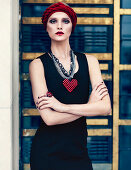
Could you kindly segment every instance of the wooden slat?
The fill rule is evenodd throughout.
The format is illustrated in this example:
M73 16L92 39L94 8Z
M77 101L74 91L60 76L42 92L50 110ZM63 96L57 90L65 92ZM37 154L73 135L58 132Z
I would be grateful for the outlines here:
M102 79L105 80L111 81L112 79L112 75L110 74L106 74L102 73Z
M97 18L93 17L78 17L77 20L77 24L80 25L113 25L113 18L101 17L95 17ZM43 24L41 21L41 17L23 17L22 19L22 23L25 24Z
M131 15L131 9L120 9L120 15Z
M87 54L95 56L98 60L112 60L112 53L84 53Z
M38 110L36 109L24 109L22 110L23 116L40 116L40 114Z
M108 64L99 64L101 70L108 70Z
M113 4L113 0L62 0L62 2L64 2L68 4ZM61 0L23 0L23 3L52 3L61 2Z
M92 55L96 57L98 60L112 60L112 53L83 53L87 55ZM22 53L22 60L32 60L45 53L46 52L42 53Z
M111 136L112 134L112 129L90 129L86 130L88 131L88 136Z
M131 65L129 65L123 64L125 65L120 64L119 67L120 70L131 70Z
M88 135L89 136L111 136L112 129L87 129ZM23 129L23 136L25 137L34 136L36 132L37 129Z
M108 125L108 119L86 119L87 126L88 125Z
M23 164L23 170L30 170L30 164Z
M131 125L131 120L119 120L119 125Z
M26 136L30 137L28 136L34 136L37 130L38 129L23 129L23 136L28 137Z
M77 13L75 14L109 14L109 8L82 8L78 7L80 8L77 7L72 9Z

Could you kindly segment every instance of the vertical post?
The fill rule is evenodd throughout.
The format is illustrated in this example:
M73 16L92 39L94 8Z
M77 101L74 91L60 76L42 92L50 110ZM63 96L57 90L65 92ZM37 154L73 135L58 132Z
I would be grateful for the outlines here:
M120 54L120 0L114 0L114 40L113 44L114 48L113 53L113 166L113 170L118 170L118 163L119 143L119 124L119 72Z

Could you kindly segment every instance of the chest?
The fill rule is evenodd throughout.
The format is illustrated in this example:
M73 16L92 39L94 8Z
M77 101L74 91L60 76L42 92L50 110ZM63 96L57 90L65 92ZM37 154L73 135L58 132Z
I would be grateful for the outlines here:
M59 61L67 72L69 73L70 69L70 61L71 63L70 58L65 59L61 58L59 58ZM75 56L75 69L74 73L76 73L79 69L79 65L78 60L76 54Z

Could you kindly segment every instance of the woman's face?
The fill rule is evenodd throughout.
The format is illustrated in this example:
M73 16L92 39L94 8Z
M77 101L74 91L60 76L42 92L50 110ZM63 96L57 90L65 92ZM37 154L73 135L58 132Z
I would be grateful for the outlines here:
M72 23L70 18L66 13L62 12L56 12L54 13L48 18L46 32L47 30L49 37L50 35L50 38L56 41L62 41L68 39L71 34L72 28ZM59 31L65 33L63 34L55 34Z

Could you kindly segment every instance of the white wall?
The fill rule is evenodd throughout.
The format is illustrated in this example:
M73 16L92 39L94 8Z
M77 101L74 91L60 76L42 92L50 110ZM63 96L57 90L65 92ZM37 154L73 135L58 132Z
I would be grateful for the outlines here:
M19 100L18 102L19 96L19 53L18 48L19 44L19 37L18 33L19 29L18 20L19 16L18 12L19 6L17 0L0 0L0 170L18 170L19 150L19 106ZM13 162L15 156L15 165ZM15 141L14 139L15 136Z

